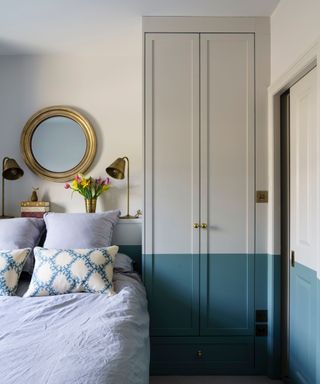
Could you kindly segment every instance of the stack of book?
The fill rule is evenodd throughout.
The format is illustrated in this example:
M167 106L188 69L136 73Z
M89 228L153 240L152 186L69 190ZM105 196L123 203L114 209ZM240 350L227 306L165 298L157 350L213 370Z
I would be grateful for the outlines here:
M21 202L21 217L27 217L42 218L45 213L50 211L50 203L45 201L34 201L36 202L30 201L23 201L25 202Z

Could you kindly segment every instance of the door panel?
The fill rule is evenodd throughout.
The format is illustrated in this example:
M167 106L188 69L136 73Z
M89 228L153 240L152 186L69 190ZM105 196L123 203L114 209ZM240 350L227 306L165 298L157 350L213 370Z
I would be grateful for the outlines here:
M291 192L291 215L290 235L291 249L295 251L295 258L297 262L316 271L317 264L316 253L317 220L316 209L317 191L316 156L317 152L316 141L317 134L316 129L316 71L313 70L290 89L290 113L291 129L290 150L291 176L290 188Z
M295 265L290 267L290 330L289 353L289 367L290 377L297 383L311 384L315 383L315 374L316 364L315 360L316 342L315 334L316 328L316 277L317 253L317 227L318 217L316 201L318 192L317 181L317 165L316 161L317 151L316 109L316 72L314 69L290 89L290 247L295 253Z
M201 229L200 239L201 277L200 297L201 317L201 334L210 335L253 335L254 299L254 210L255 205L254 152L254 40L253 34L203 34L201 38L201 209L201 221L208 224L207 229Z
M208 223L208 229L201 231L201 253L227 253L242 254L254 253L254 211L255 203L254 166L255 162L254 149L254 40L253 34L206 34L201 36L201 221Z
M185 254L157 254L155 255L145 255L145 264L146 270L145 283L147 288L150 317L150 331L152 336L177 336L198 335L199 333L199 273L199 255Z
M210 254L208 255L200 255L201 260L200 264L201 272L201 286L202 298L206 300L201 302L201 324L200 335L252 335L254 326L253 320L254 306L254 255L236 254Z
M315 369L316 365L316 340L315 335L317 327L316 320L316 282L317 280L315 272L297 263L295 268L291 268L291 274L290 291L291 295L290 308L290 359L289 363L290 369L290 378L294 380L294 383L300 384L314 384L316 375Z
M146 96L145 103L145 138L146 142L145 153L145 212L146 216L144 257L145 261L144 279L147 288L151 321L151 335L197 335L199 331L199 230L193 229L193 222L199 222L199 44L199 34L147 34L145 49Z
M199 34L146 34L146 103L145 107L146 119L146 151L145 155L146 173L146 220L148 224L145 229L146 233L146 246L145 253L151 254L178 253L199 253L199 231L194 230L192 224L199 221L199 45Z

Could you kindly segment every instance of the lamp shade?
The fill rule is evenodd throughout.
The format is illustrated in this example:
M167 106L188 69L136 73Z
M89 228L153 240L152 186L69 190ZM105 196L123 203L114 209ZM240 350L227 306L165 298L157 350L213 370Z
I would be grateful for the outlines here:
M8 180L16 180L23 176L24 172L19 166L15 160L10 158L6 158L5 160L4 158L2 177Z
M124 158L117 158L108 168L107 166L106 171L112 178L117 179L124 179L126 163Z

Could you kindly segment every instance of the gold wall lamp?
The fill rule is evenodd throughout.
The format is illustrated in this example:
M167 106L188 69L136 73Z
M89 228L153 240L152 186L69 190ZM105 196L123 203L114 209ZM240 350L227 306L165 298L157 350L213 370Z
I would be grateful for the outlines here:
M5 216L4 210L5 194L5 180L16 180L20 178L24 175L24 171L20 168L16 161L16 160L6 157L3 159L2 166L2 214L0 218L3 219L7 218L11 218L11 216Z
M117 179L124 179L125 175L126 162L127 164L127 214L124 216L119 217L123 219L135 219L139 217L130 215L129 200L130 194L129 165L129 161L128 157L125 156L121 158L118 158L108 167L106 169L107 174L111 176L112 178Z

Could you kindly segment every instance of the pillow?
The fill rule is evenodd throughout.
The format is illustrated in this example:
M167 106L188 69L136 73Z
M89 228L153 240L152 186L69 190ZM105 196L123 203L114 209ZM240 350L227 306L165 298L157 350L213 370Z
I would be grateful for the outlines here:
M122 253L118 253L116 256L114 265L114 269L119 271L122 272L131 272L133 271L133 267L132 260L128 255Z
M7 250L0 250L0 296L10 296L14 295L18 285L19 278L26 260L31 251L30 247L25 249Z
M45 230L45 225L43 219L35 218L14 218L12 219L4 219L0 220L0 250L7 250L29 248L33 248L38 245L43 234ZM34 263L34 259L32 251L24 264L23 270L31 274L32 274Z
M109 295L113 295L113 284L112 284L114 260L119 248L116 246L105 248L81 249L49 249L36 247L34 251L35 257L35 267L29 287L23 297L38 296L45 296L63 294L75 292L105 293Z
M47 236L44 244L44 248L64 249L85 248L96 248L107 247L111 245L112 236L113 230L119 219L120 211L118 210L99 213L49 213L45 214L44 218L47 229Z

